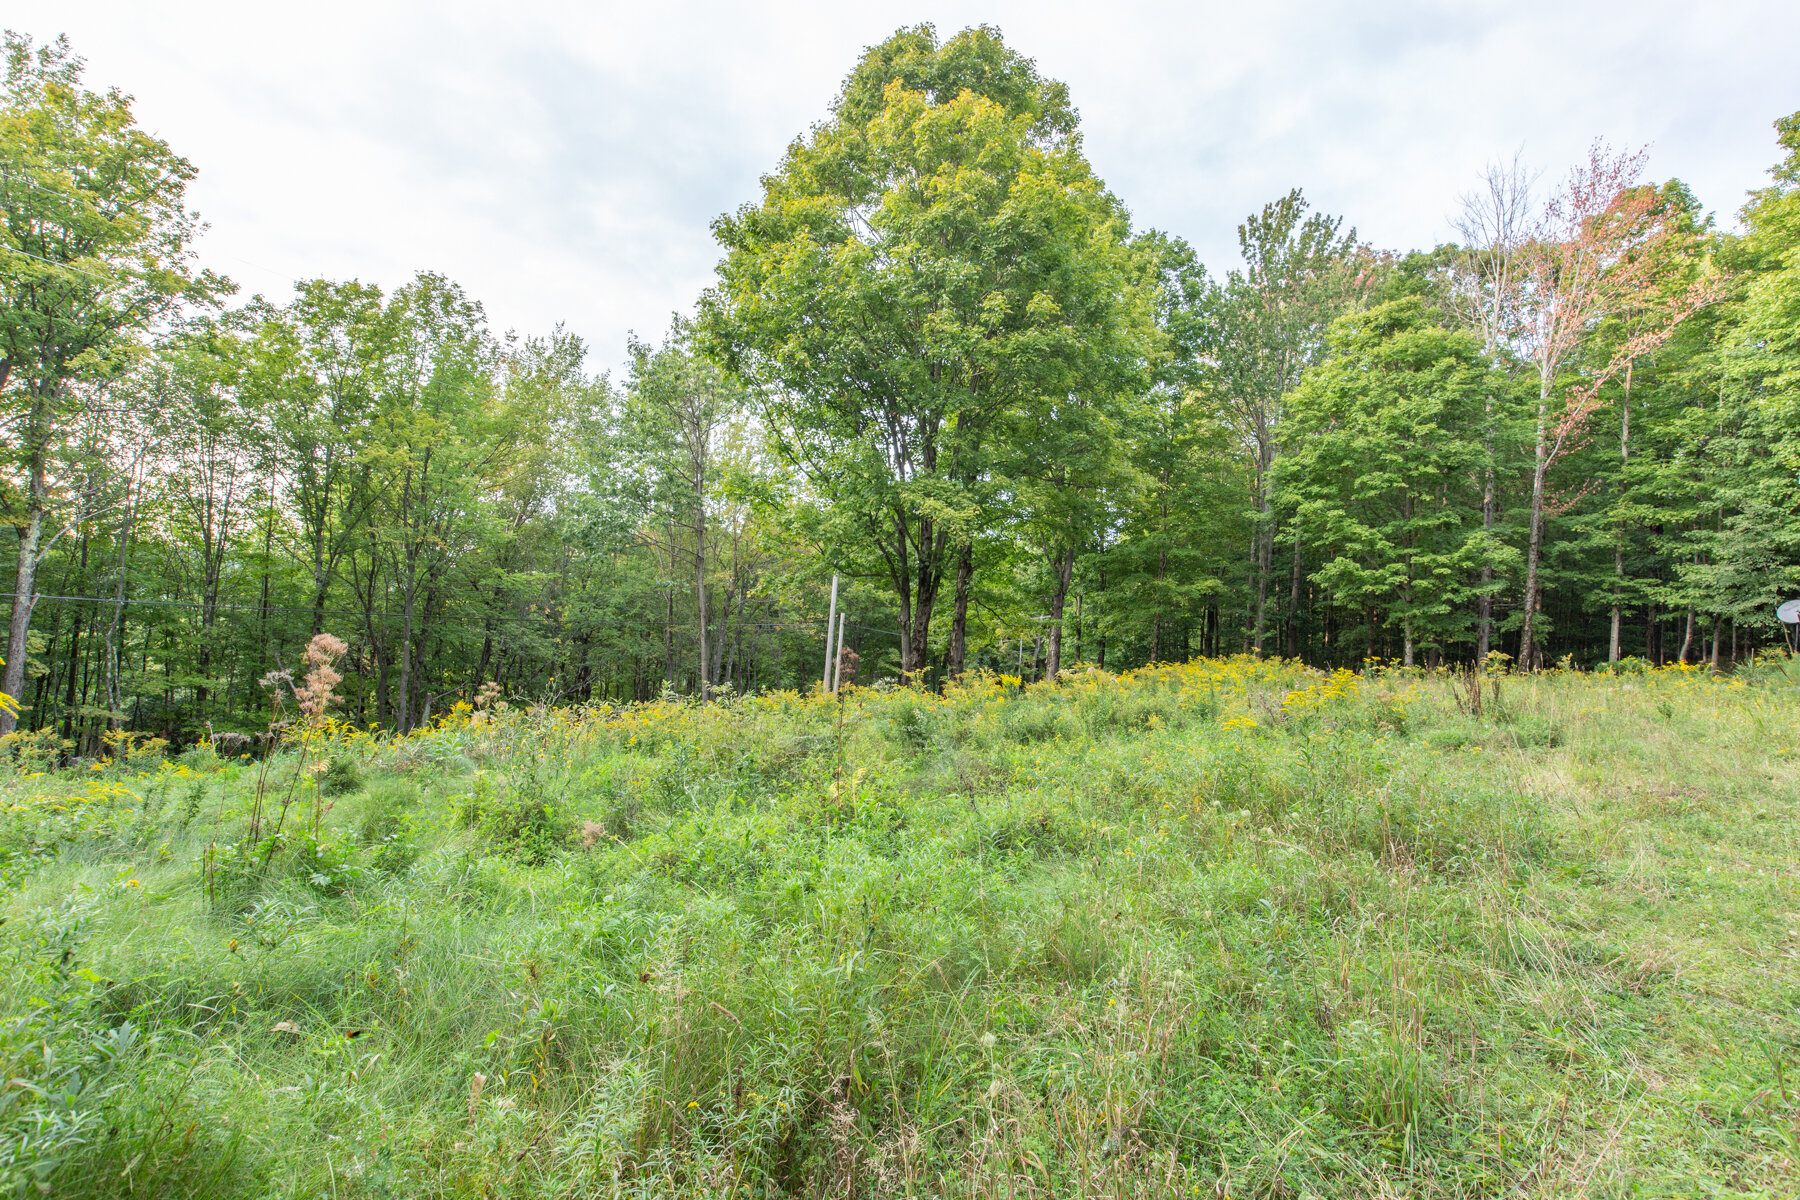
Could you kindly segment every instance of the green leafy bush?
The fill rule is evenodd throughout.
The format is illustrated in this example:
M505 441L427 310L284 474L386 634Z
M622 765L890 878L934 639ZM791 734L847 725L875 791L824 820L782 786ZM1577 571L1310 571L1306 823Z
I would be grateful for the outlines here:
M523 776L503 775L497 784L490 774L478 774L461 808L461 820L490 844L525 863L541 864L568 845L576 827L572 816L545 790L533 787L535 772L526 771Z
M318 786L321 793L327 796L341 796L356 792L364 788L364 781L359 764L353 758L337 756L331 759L326 769L318 778Z

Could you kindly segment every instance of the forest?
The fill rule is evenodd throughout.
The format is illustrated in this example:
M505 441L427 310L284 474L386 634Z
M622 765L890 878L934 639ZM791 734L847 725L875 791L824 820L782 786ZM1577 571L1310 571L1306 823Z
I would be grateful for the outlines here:
M346 719L405 733L493 685L507 695L555 705L807 688L821 677L834 576L860 681L907 680L935 688L973 668L1038 679L1241 652L1337 668L1376 659L1412 664L1733 664L1786 642L1773 610L1800 581L1792 514L1800 496L1800 113L1776 120L1772 176L1727 231L1681 181L1645 178L1645 153L1596 141L1587 160L1556 170L1498 161L1451 205L1457 241L1414 251L1373 246L1293 189L1238 226L1241 263L1204 265L1176 232L1141 228L1088 164L1072 97L987 27L942 38L921 25L868 50L818 124L799 136L742 207L715 220L719 271L688 313L647 319L615 377L575 330L497 331L456 282L425 269L400 286L306 278L286 296L249 296L205 264L201 221L183 199L199 167L135 123L129 95L87 87L75 48L9 32L0 136L6 239L0 245L0 514L17 535L3 688L20 706L0 719L16 741L92 755L127 732L189 743L267 727L270 672L291 671L314 634L343 638Z

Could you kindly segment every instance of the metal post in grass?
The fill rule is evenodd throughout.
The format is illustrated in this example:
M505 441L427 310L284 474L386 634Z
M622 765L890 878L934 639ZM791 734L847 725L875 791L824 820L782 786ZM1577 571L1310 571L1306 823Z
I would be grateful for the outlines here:
M830 664L830 690L835 695L839 692L841 685L841 674L844 640L847 624L847 612L838 614L836 642L836 652Z
M837 623L837 610L838 576L834 574L832 582L830 606L826 630L827 637L826 654L821 682L822 688L828 691L832 689L832 681L833 665L835 657L833 641Z

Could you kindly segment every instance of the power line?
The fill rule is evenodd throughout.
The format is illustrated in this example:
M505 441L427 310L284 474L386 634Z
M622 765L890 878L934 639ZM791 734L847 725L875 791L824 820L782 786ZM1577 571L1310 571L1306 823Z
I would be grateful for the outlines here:
M48 186L26 177L0 172L0 180L8 180L15 181L73 203L92 203L92 201ZM292 282L295 278L290 273L235 256L214 251L213 253L259 270L274 277ZM70 270L80 270L71 266Z
M254 604L215 603L210 606L200 602L191 602L108 597L89 597L37 594L34 599L55 601L141 607L149 606L201 610L207 609L308 615L387 618L401 618L405 614L396 612L365 612L361 610L334 610L284 606L265 606ZM534 616L521 614L489 614L481 619L514 620L532 620ZM0 591L0 598L17 599L19 594Z
M58 269L77 273L99 281L117 286L121 281L110 278L64 263L60 263L53 260L18 249L9 245L0 245L0 249L4 249L11 253L35 260Z
M22 183L62 198L79 202L83 202L84 198L49 186L37 180L32 179L27 176L13 172L0 171L0 180Z
M14 253L57 268L86 276L100 281L117 285L119 281L64 263L60 262L8 245L0 247ZM92 203L92 201L83 199L20 176L0 172L0 180L13 180L74 203ZM142 278L140 273L121 267L116 269L129 277Z
M121 604L137 607L147 606L204 609L210 607L204 603L112 597L89 597L36 594L34 602L43 600L114 605ZM365 616L361 610L331 610L289 607L216 603L210 606L214 609L335 616ZM0 592L0 598L18 599L19 593ZM404 614L370 613L371 616L399 616Z
M401 619L405 614L397 612L365 612L361 610L331 610L302 607L221 603L210 605L213 610L388 619ZM36 594L34 601L44 601L205 610L210 606L200 602L193 602L107 597L90 597ZM729 628L785 629L813 628L825 623L823 618L728 624ZM531 621L550 618L550 614L515 614L484 614L478 620ZM871 633L899 637L898 631L856 624L848 627ZM651 628L669 630L692 631L697 627L692 624L651 624ZM19 594L0 591L0 598L17 599Z

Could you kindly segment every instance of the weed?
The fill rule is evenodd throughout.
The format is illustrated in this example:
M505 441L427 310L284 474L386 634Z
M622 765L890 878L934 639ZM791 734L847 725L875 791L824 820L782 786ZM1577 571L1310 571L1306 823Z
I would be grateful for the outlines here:
M211 753L164 763L142 747L101 771L20 771L0 782L1 984L0 1095L0 1188L68 1195L732 1195L1521 1196L1683 1194L1700 1178L1747 1196L1795 1194L1796 951L1800 694L1775 671L1735 680L1692 670L1437 675L1388 666L1323 675L1289 663L1237 659L1168 665L1120 676L1076 670L1053 688L972 673L937 696L906 688L851 689L840 703L782 695L585 710L466 705L405 738L374 742L317 714L256 762Z
M318 779L318 788L324 796L341 796L355 793L363 788L364 782L359 766L354 759L342 755L331 758Z

